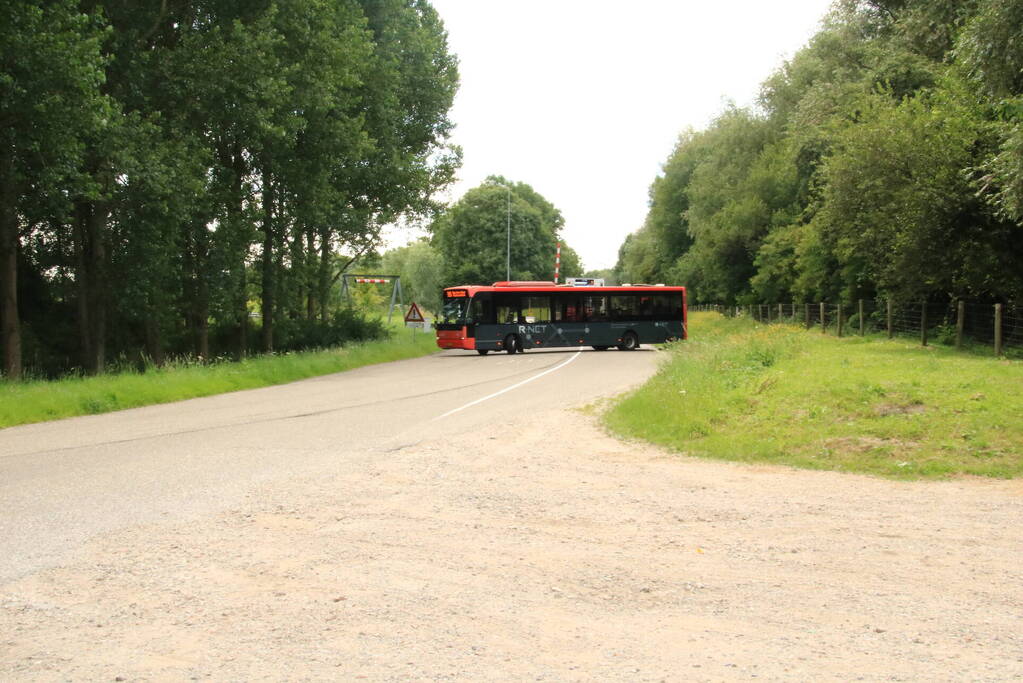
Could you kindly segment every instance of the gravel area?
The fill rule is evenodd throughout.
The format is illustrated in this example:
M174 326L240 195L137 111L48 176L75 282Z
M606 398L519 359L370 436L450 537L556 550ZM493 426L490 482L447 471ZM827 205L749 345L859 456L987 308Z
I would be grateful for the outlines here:
M844 680L1018 680L1023 678L1023 483L967 479L940 483L902 483L851 475L699 461L607 437L589 414L567 409L520 417L447 438L338 454L334 464L282 483L255 484L242 503L214 516L136 526L99 537L64 564L0 585L0 680L325 680Z

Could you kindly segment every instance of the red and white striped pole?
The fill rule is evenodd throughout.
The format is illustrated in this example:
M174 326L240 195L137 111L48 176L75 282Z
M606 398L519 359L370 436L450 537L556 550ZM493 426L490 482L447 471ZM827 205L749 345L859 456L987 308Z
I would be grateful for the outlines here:
M560 242L558 242L556 252L555 266L554 283L558 285L560 273L560 257L561 247Z

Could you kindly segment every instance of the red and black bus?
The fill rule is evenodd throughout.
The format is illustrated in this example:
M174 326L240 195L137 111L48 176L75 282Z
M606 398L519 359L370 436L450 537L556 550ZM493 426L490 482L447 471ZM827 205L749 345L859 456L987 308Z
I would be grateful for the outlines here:
M461 286L444 289L442 314L435 323L438 346L443 349L467 349L484 355L491 351L521 352L527 349L572 346L591 346L598 351L614 347L623 350L633 350L643 343L658 343L687 338L686 288L657 285L587 286L557 285L551 282L497 282L490 286Z

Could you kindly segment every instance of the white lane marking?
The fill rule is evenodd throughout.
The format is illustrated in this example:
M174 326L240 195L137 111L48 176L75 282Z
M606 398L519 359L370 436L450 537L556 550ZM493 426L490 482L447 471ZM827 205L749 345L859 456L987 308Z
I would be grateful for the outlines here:
M459 407L449 411L433 419L435 421L442 419L508 392L520 387L564 367L573 361L582 353L581 347L572 357L552 368L550 368L540 373L487 396L478 399Z

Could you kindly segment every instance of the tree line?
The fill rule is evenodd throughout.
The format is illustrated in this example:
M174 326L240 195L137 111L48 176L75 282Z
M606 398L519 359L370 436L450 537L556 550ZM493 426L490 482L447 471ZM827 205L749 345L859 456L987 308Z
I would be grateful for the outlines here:
M645 224L622 243L614 273L624 281L665 281L689 285L693 300L734 304L886 298L905 300L1021 300L1023 286L1023 0L843 0L835 4L815 37L763 83L755 108L727 107L705 131L685 130L652 186Z
M101 372L111 359L146 357L157 363L169 352L205 356L298 347L337 322L328 302L337 277L349 262L341 252L357 256L377 244L382 226L401 217L431 215L435 191L451 182L461 153L448 143L452 124L447 116L458 84L457 63L437 14L426 0L167 0L143 4L127 0L8 0L0 5L0 339L4 377L18 379L26 363L44 375L72 371Z

